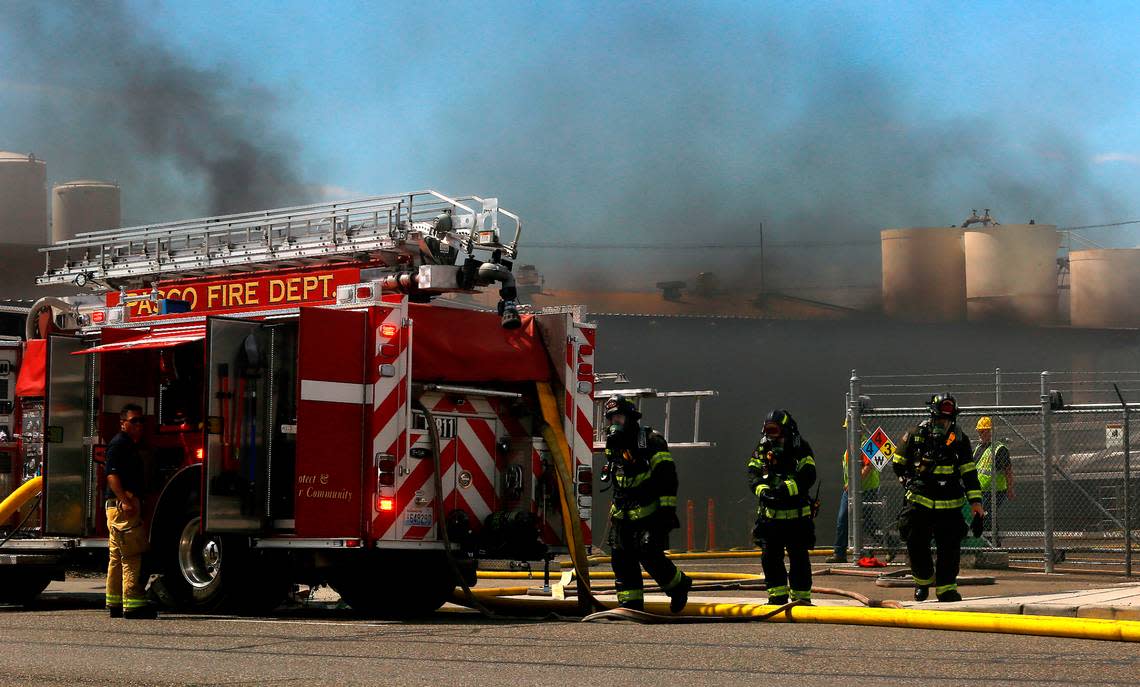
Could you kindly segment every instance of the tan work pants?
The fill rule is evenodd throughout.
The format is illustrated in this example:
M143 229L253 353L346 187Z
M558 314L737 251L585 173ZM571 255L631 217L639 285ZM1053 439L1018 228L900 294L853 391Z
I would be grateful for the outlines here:
M106 580L106 604L108 608L121 607L126 611L145 607L147 603L142 576L142 556L147 547L146 529L141 516L141 504L136 500L134 509L128 514L123 513L116 502L109 502L106 510L109 535L109 562Z

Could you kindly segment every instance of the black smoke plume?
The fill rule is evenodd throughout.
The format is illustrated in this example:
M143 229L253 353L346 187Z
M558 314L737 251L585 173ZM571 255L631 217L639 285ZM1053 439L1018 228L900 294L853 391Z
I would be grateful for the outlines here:
M20 116L6 126L10 148L31 150L48 162L52 183L80 177L118 181L124 188L124 221L145 222L206 214L220 214L300 203L311 193L299 181L295 143L274 126L270 113L280 104L276 95L256 87L227 67L204 68L149 36L146 27L119 1L91 3L6 3L0 11L0 34L9 44L15 58L1 78L14 94L22 91Z

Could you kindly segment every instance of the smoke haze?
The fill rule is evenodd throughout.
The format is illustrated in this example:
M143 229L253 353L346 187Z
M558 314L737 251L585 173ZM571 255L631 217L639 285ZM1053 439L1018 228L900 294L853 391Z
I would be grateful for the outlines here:
M385 161L370 179L346 179L347 170L312 162L326 152L285 135L280 115L322 100L319 92L299 92L295 100L258 86L241 67L203 68L159 41L153 29L117 2L77 5L6 4L4 34L18 57L8 78L26 90L6 148L33 151L48 160L51 177L94 176L122 182L126 220L147 221L299 203L319 197L321 187L349 187L376 194L425 186L497 196L527 220L526 241L553 244L754 244L764 225L770 285L792 291L878 285L879 228L960 223L971 207L990 207L1002 221L1068 223L1114 218L1130 211L1098 185L1090 168L1095 155L1071 123L1072 103L1082 101L1081 84L1054 84L1045 63L1022 75L1027 106L1012 119L1008 103L970 102L973 93L941 93L902 64L868 58L869 27L856 12L839 9L789 22L774 10L735 11L725 4L685 10L647 5L517 7L492 18L486 8L462 5L448 9L449 24L477 26L479 41L463 41L413 10L377 11L364 25L395 47L370 64L362 50L359 60L379 89L370 95L395 115L352 143L347 167L363 167L361 160ZM652 288L653 282L717 270L728 283L757 285L756 249L580 251L550 248L526 251L554 286ZM321 179L302 179L300 169L320 168ZM340 125L304 110L327 130Z

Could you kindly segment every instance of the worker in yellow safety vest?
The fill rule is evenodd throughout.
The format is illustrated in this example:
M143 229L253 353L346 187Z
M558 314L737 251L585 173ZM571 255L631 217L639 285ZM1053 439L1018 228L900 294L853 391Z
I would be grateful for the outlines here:
M862 500L863 532L873 534L878 530L878 514L876 508L879 497L880 475L867 457L861 455L862 461L860 472L860 480ZM836 534L832 556L825 560L829 563L847 563L846 552L849 533L849 474L848 453L845 449L842 460L843 488L837 515ZM868 547L864 546L864 551L857 552L857 557L868 555ZM865 441L865 433L860 430L860 442ZM845 430L849 426L846 418L842 426Z
M991 527L995 509L1001 509L1007 499L1014 499L1012 463L1008 449L1000 440L993 441L993 424L991 416L982 416L975 426L980 440L973 453L983 497L983 507L986 513L984 527L985 531L993 531L994 545L998 545L999 534Z

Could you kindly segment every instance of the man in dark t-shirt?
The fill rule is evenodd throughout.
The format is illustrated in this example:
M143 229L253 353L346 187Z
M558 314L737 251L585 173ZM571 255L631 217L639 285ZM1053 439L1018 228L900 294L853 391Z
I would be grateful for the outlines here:
M121 430L106 447L105 470L107 479L106 508L109 537L109 562L106 583L106 605L110 616L132 619L155 618L156 613L146 600L142 576L142 555L147 545L147 529L142 516L142 494L144 483L144 472L138 444L143 434L144 420L142 408L135 404L126 404L120 414Z

